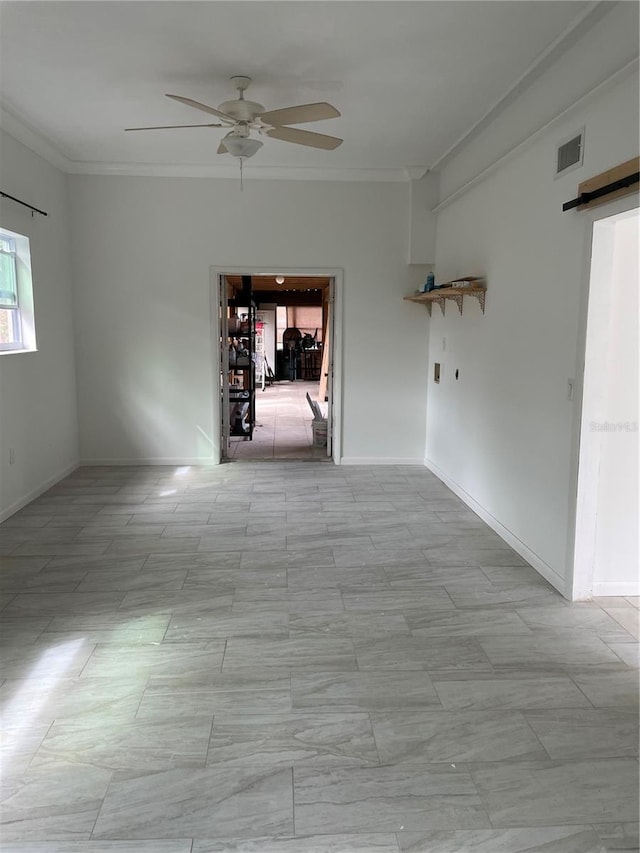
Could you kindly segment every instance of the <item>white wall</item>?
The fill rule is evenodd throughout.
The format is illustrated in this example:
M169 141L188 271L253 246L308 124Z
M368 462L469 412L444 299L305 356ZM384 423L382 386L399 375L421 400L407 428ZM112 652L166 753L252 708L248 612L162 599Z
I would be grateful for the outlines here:
M446 280L466 273L487 276L486 316L473 301L465 305L463 317L451 306L443 319L436 308L431 319L426 461L546 577L564 593L570 573L572 548L568 540L575 499L576 472L573 467L573 403L567 400L567 380L577 375L582 354L578 352L581 292L586 285L583 257L590 230L580 212L562 212L562 204L575 196L578 182L638 155L638 90L636 74L627 74L565 115L485 177L440 210L437 223L436 280ZM496 157L512 139L506 132L501 146L496 141L491 127L443 169L442 184L446 195L472 176L471 163L481 172L487 165L487 137L491 137ZM533 91L525 93L500 120L504 128L512 127L510 120L547 95L545 123L553 116L559 84L557 67L538 80ZM581 126L587 127L584 166L554 181L555 145ZM592 63L600 63L602 75L609 72L609 54L617 49L618 41L602 43L600 53L591 53ZM562 60L565 75L573 63L582 64L581 44ZM622 9L617 22L620 44L626 45L627 9ZM433 361L443 363L443 376L438 387L431 382ZM611 38L612 12L601 23ZM588 41L599 40L596 32L589 33ZM458 382L453 377L456 367L461 372Z
M427 352L427 325L424 313L401 299L410 289L406 252L409 223L408 183L298 182L245 180L244 193L236 180L71 176L70 185L78 340L78 368L81 456L84 461L208 462L216 456L211 444L217 381L212 369L209 267L344 268L343 306L343 457L345 461L423 460L425 409L423 367Z
M408 260L410 264L433 266L435 259L435 242L437 217L433 210L439 199L439 175L435 173L428 173L420 179L411 180L410 187L410 224L408 236Z
M640 594L638 559L638 379L638 229L640 221L637 212L616 221L614 228L613 265L612 276L608 281L598 283L610 289L609 311L602 311L600 332L587 352L588 359L606 361L606 379L599 391L588 427L597 432L599 441L599 475L597 484L597 511L593 574L593 591L595 595ZM587 370L594 365L587 360Z
M78 460L78 432L75 376L67 194L65 176L38 156L0 130L0 170L2 190L49 213L48 217L34 216L25 208L3 198L0 210L0 225L30 238L38 352L0 354L0 520L6 518L75 466ZM9 447L15 450L15 463L9 466Z

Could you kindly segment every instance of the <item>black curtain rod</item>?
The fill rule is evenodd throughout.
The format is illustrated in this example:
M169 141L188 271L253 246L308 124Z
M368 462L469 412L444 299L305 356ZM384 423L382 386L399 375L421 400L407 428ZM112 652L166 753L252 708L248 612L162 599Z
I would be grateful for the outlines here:
M44 216L48 216L47 213L17 198L2 191L0 191L0 196L11 200L30 209L32 212L32 214L37 213Z
M563 211L565 211L586 204L591 201L632 185L640 181L640 172L636 172L624 178L609 184L590 192L583 193L578 197L570 201L563 204Z

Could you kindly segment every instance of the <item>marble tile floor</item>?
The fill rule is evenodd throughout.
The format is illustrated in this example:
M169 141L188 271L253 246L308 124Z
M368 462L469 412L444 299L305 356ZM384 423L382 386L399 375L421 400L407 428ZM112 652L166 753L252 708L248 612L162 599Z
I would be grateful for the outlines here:
M318 401L319 382L302 380L293 381L279 380L273 384L256 390L256 424L251 441L235 437L230 438L229 458L237 461L274 459L285 460L327 460L326 447L314 446L312 428L313 415L306 398L307 392L313 400ZM319 400L322 413L326 414L327 403Z
M431 474L418 466L341 467L320 463L271 461L198 468L81 468L0 525L2 761L0 850L4 853L605 853L638 850L638 599L621 598L569 604Z

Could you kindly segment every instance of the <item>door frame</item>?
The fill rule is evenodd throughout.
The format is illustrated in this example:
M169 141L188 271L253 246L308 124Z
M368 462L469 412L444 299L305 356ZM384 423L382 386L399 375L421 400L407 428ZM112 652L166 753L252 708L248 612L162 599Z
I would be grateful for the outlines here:
M343 365L343 284L344 272L342 268L326 267L253 266L233 264L223 266L213 264L210 268L211 361L213 374L212 378L213 430L213 462L218 464L223 461L222 410L221 406L220 379L222 369L220 340L222 332L220 314L220 304L225 292L223 276L260 275L311 276L327 277L331 279L332 297L328 335L330 349L328 390L331 439L330 458L338 466L342 456L342 387Z
M567 534L567 564L569 569L565 596L571 600L589 600L593 595L594 564L597 499L591 492L595 468L599 467L599 455L596 447L595 452L598 458L581 458L584 427L584 391L588 325L591 291L592 257L595 226L600 221L629 213L639 207L638 196L633 194L586 211L582 214L585 218L585 245L583 257L583 272L580 302L576 369L575 402L573 414L570 467L571 475L571 490Z

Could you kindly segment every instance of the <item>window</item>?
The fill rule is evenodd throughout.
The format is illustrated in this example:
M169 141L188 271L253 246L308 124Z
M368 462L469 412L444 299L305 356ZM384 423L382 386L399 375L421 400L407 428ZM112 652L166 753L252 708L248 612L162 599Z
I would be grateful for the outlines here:
M28 237L0 228L0 353L36 350L34 323L30 251Z
M298 328L303 336L308 334L315 339L316 343L322 343L323 325L323 312L322 306L277 306L277 349L283 349L282 337L286 328Z

